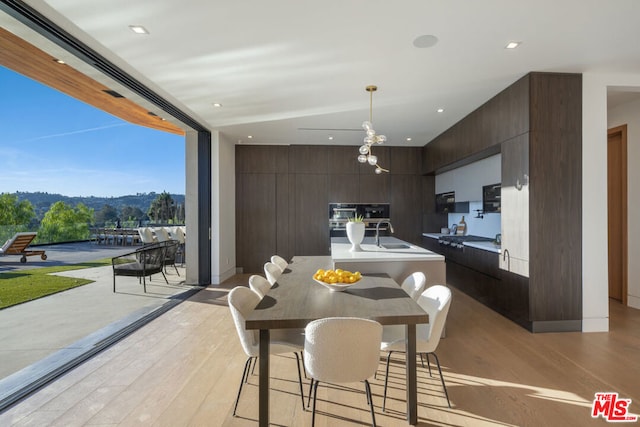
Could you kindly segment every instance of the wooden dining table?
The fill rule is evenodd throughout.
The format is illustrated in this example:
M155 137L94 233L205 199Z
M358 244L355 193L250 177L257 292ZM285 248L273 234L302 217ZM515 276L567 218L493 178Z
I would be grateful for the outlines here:
M363 275L361 280L342 292L333 292L313 280L313 275L317 269L332 269L331 256L296 256L271 289L246 319L246 329L259 330L260 349L259 360L259 425L266 427L269 423L269 342L271 329L303 328L311 321L322 318L335 317L355 317L375 320L384 325L406 325L407 342L406 347L406 371L407 421L412 425L417 425L417 393L416 324L428 323L428 314L392 279L383 273Z

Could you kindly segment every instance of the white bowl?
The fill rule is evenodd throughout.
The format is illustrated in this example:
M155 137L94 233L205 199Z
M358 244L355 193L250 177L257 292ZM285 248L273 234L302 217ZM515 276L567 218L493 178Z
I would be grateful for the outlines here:
M332 292L337 292L342 291L359 282L349 283L350 284L344 283L328 283L314 279L312 279L316 282L322 285L327 288Z

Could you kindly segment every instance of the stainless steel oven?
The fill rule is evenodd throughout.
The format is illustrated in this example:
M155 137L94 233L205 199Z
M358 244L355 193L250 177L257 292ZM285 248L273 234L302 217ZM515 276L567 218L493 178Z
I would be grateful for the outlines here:
M329 203L329 221L330 237L346 237L346 224L350 218L357 216L362 216L365 224L365 236L374 236L378 222L385 220L390 221L390 205L387 203ZM388 227L387 223L380 226L380 230L386 232Z

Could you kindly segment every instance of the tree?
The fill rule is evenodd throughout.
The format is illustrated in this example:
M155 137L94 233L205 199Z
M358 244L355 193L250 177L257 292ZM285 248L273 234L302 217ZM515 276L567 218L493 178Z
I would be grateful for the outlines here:
M28 200L19 201L17 196L7 193L2 193L0 196L0 244L14 235L16 232L28 230L30 224L35 218L35 214L33 206Z
M108 204L105 204L100 211L95 214L95 224L105 225L109 222L115 223L118 218L118 213L116 209L112 206Z
M121 217L123 221L136 221L145 219L146 215L140 208L133 206L124 206L121 210Z
M152 202L148 212L148 216L156 223L166 223L173 219L175 214L175 203L173 199L169 193L165 192L157 196Z
M27 200L19 201L17 196L7 193L2 193L0 196L0 225L27 225L35 216L33 205Z
M38 235L38 242L58 242L80 240L88 239L90 234L89 227L92 222L93 224L94 211L81 203L79 203L73 208L61 201L54 203L44 216Z

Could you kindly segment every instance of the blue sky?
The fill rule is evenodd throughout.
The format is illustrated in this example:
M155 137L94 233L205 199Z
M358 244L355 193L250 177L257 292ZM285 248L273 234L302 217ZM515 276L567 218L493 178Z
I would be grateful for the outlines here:
M0 193L12 193L17 191L57 193L68 196L115 196L154 192L185 193L185 148L184 137L131 124L5 68L0 65Z

